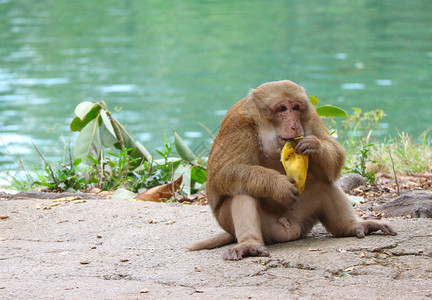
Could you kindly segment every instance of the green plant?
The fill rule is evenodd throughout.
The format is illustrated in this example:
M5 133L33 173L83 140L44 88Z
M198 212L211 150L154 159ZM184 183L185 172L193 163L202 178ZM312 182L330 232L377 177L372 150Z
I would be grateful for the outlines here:
M399 133L397 137L375 145L370 153L373 160L377 161L377 163L369 167L370 171L377 172L392 173L393 165L394 164L397 173L401 175L405 174L410 175L423 171L430 172L432 171L432 148L431 141L425 134L415 142L407 133ZM393 158L393 162L391 161L390 152Z
M151 156L147 149L141 144L133 139L130 133L126 130L124 126L117 121L107 107L106 103L102 101L96 103L86 101L80 103L75 109L75 116L70 125L71 130L80 132L74 146L74 153L76 158L81 158L84 163L89 163L89 157L99 158L104 156L103 152L104 148L114 147L119 150L125 149L132 149L129 154L131 157L136 158L134 167L139 166L144 160L151 160Z
M314 106L316 106L316 108L318 115L325 117L348 117L348 114L343 109L336 106L331 105L327 105L317 106L320 101L317 97L313 96L310 96L309 98Z
M48 190L55 191L74 191L83 189L87 187L88 183L87 178L82 174L85 174L78 169L78 167L81 163L81 159L79 158L74 161L69 163L64 163L56 164L52 165L45 161L45 165L42 171L35 174L37 179L32 181L31 186L44 186L48 188Z
M93 179L92 182L95 182L98 187L104 190L108 190L115 189L119 187L129 187L134 178L130 174L130 167L135 164L138 159L131 156L132 149L127 149L123 147L118 153L110 152L106 153L111 156L104 157L100 160L90 156L88 156L88 160L92 162L92 172L89 172L89 177Z
M372 160L369 159L370 152L370 148L374 145L372 144L362 144L356 148L359 153L356 159L355 158L354 164L352 168L346 167L346 169L351 173L355 173L359 174L363 177L364 177L366 181L371 183L375 182L375 173L368 171L367 170L367 164L370 163L376 163L376 161Z
M379 109L363 112L360 108L354 107L351 109L353 110L352 114L348 116L348 118L342 121L342 129L340 132L340 139L347 141L347 146L352 147L358 145L362 138L364 143L366 143L370 140L372 131L378 129L379 123L385 116L384 110Z
M133 190L137 191L142 188L149 188L168 183L175 179L174 173L177 169L181 163L181 159L177 158L171 158L172 146L173 142L168 140L166 135L164 135L164 146L162 151L156 150L157 154L162 155L162 159L154 161L148 162L144 162L143 166L135 171L134 174L136 179L131 186Z

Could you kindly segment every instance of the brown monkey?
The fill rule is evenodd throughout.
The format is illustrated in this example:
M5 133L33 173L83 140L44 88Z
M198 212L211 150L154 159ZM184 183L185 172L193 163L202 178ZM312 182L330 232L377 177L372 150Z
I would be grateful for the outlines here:
M246 256L266 256L270 255L264 244L280 243L298 239L306 235L317 222L321 222L333 236L356 236L360 238L371 232L380 230L386 235L396 235L395 231L387 224L380 222L360 219L354 212L347 197L334 183L339 176L344 162L344 149L329 133L318 116L315 108L308 98L304 89L289 80L266 83L251 91L249 95L234 105L226 114L212 148L208 163L207 196L214 215L219 224L226 232L208 240L197 242L190 246L190 250L212 249L235 241L239 242L224 253L223 258L229 260L238 260ZM294 180L286 175L280 159L280 153L283 146L287 141L300 136L305 136L297 143L296 152L309 156L309 167L304 194L300 196L293 184Z

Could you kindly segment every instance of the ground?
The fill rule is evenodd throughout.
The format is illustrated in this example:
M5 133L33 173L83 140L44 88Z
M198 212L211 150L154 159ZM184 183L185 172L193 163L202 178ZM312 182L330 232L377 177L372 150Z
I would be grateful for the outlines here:
M363 239L331 237L318 225L307 238L297 241L269 246L271 257L261 258L251 257L236 262L222 261L222 253L226 248L193 252L187 251L186 246L193 241L213 235L219 231L208 206L160 203L107 199L81 199L72 197L58 200L46 199L21 199L0 198L0 299L224 299L262 299L270 297L276 299L432 299L432 219L383 219L393 225L398 232L397 236L370 235Z

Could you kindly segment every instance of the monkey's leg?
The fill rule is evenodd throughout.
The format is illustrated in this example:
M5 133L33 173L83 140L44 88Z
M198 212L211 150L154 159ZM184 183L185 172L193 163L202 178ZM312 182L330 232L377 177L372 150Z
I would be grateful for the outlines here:
M392 229L392 227L384 222L372 220L363 220L356 215L347 196L338 188L331 184L326 186L326 191L321 193L322 207L320 219L322 223L330 233L336 236L356 236L362 239L367 234L372 232L381 230L384 235L394 235L398 234Z
M232 223L238 244L230 248L222 255L225 260L239 260L246 256L269 256L269 253L266 247L265 248L261 230L261 225L258 202L253 198L247 195L236 195L227 203L230 207Z

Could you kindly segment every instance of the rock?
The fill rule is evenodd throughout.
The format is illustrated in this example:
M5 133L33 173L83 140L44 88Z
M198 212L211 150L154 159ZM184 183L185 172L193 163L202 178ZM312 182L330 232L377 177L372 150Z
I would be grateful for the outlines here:
M381 208L386 216L396 217L397 216L408 216L414 218L432 218L432 193L424 192L418 193L409 193L399 196L388 202L382 205Z
M349 173L344 175L338 180L336 184L339 186L346 192L363 185L366 185L366 181L360 174L354 173Z

